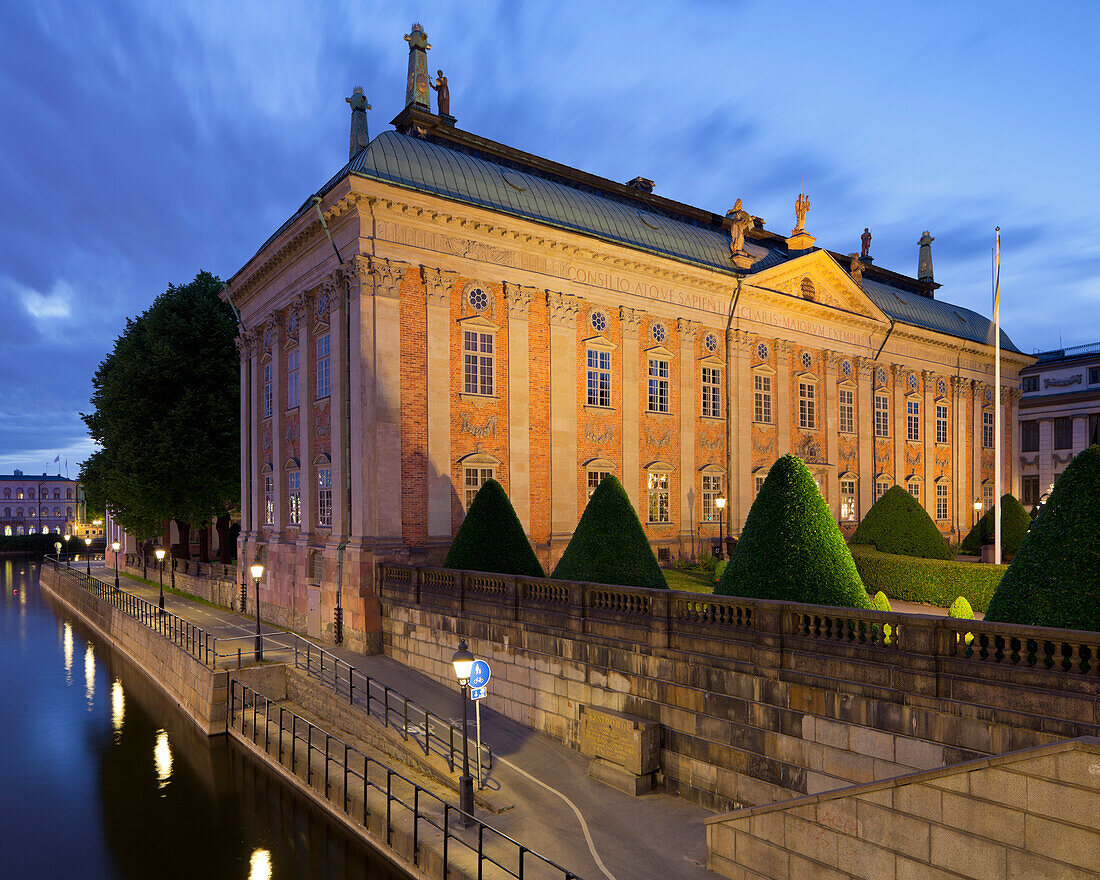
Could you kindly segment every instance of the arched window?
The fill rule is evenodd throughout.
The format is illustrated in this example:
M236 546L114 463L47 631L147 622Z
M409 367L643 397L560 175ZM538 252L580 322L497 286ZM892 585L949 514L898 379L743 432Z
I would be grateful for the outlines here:
M11 498L11 489L9 488L4 488L3 492L3 496L6 500Z
M22 507L16 509L16 517L21 519L24 515L24 511Z
M35 492L34 488L30 488L29 490L28 488L28 493L27 497L33 499L35 496Z
M69 518L73 515L73 511L72 507L67 507L66 510L66 514Z
M4 509L4 514L5 518L10 518L11 516L11 508L9 507Z
M4 535L7 536L11 536L12 534L12 530L11 526L5 526L4 529Z
M53 498L57 500L61 499L60 498L60 490L56 488L53 491Z
M54 517L58 517L61 515L61 511L60 507L55 507L53 511L53 513Z
M67 488L66 493L66 499L71 499L72 497L72 490Z

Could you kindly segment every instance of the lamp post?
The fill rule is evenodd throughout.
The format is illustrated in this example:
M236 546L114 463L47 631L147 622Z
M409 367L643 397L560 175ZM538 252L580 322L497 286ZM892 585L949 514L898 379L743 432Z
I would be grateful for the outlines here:
M262 661L262 638L260 616L260 604L259 593L260 583L264 569L264 565L257 563L250 566L250 571L256 587L256 624L255 653L257 662Z
M71 567L71 554L69 551L69 543L71 536L68 532L63 536L65 542L67 567Z
M158 548L153 552L158 562L159 582L160 593L159 594L159 610L163 613L164 607L163 580L163 562L165 555L165 550L162 548Z
M112 543L112 548L114 555L114 562L115 576L114 587L117 592L120 588L119 584L118 563L118 554L120 550L120 543L116 541Z
M720 560L724 558L724 541L725 543L723 524L723 515L726 499L720 496L715 499L715 504L719 513L719 551L717 557Z
M61 551L62 547L61 542L55 542L54 545L58 560L58 563L60 560Z
M980 499L976 499L973 504L974 516L974 524L977 524L980 518L983 505L982 501Z
M92 541L91 537L86 537L85 541L87 553L86 554L86 573L90 578L90 569L91 553L90 548Z
M462 690L463 738L463 772L459 782L459 807L463 814L462 821L464 827L469 827L473 821L474 798L472 777L469 772L468 749L468 715L467 708L469 683L475 658L464 639L460 639L458 650L454 653L452 660L456 675Z

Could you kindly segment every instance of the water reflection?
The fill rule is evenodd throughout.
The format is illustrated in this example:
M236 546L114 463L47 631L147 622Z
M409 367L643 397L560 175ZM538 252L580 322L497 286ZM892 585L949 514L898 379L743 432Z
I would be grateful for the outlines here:
M112 725L117 737L122 731L125 712L125 699L122 684L120 680L115 678L112 688L112 698L111 702L112 710Z
M255 849L251 855L250 862L250 872L247 880L271 880L272 874L272 864L270 851L263 849Z
M66 620L63 625L63 637L64 667L66 674L66 684L71 686L72 682L73 646L73 637L71 624Z
M154 759L159 788L163 789L171 780L173 761L172 753L169 745L167 731L161 729L157 731L154 749Z
M94 655L94 650L92 645L89 641L86 646L84 660L85 688L85 695L89 711L93 706L93 701L95 689L95 673L96 669Z

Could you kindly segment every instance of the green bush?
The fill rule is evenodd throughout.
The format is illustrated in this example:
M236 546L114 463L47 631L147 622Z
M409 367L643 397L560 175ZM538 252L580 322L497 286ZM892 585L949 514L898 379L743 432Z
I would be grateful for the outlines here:
M805 464L798 457L789 454L781 457L772 467L749 513L735 550L714 592L718 594L868 609L870 602L836 522Z
M1002 553L1012 556L1018 551L1033 520L1017 499L1009 492L1001 497L1001 535ZM959 549L960 553L968 555L980 555L982 544L993 543L995 510L991 508L986 512L965 537Z
M883 591L890 599L926 603L946 609L958 595L965 596L972 606L980 611L987 608L997 584L1005 573L1006 566L960 562L952 560L923 559L880 552L866 545L852 545L850 549L861 577L868 590Z
M880 611L889 612L892 610L888 598L884 592L880 590L873 595L871 609Z
M940 559L953 559L953 554L950 546L940 533L932 520L916 499L900 486L894 486L881 496L865 515L848 543L874 546L880 552L916 557Z
M494 479L490 479L479 489L449 550L443 564L444 568L538 577L546 576L502 486Z
M952 618L961 619L974 619L974 612L968 600L963 596L958 596L948 610L948 616Z
M635 511L621 483L611 474L601 480L589 501L574 533L552 576L559 579L617 585L667 589L668 585L655 557Z
M713 574L713 580L716 585L719 582L724 571L727 565L727 561L723 560L717 562Z
M1092 445L1076 455L1059 478L1003 578L988 608L986 620L1100 632L1100 458L1100 445Z

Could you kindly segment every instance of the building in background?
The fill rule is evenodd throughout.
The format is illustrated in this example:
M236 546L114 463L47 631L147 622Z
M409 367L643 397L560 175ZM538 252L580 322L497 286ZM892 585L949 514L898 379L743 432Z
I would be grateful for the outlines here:
M77 480L54 475L29 476L17 468L11 475L0 475L0 535L8 536L50 533L61 535L70 534L83 538L85 519L83 493Z
M1100 443L1100 342L1092 344L1038 353L1034 364L1020 371L1022 394L1019 409L1019 462L1021 502L1029 508L1045 499L1058 477L1072 458L1087 446Z
M376 560L440 561L477 489L491 476L502 483L547 570L559 559L597 482L609 473L622 480L659 558L696 555L718 541L720 496L732 531L738 533L773 461L789 451L805 459L838 521L848 532L886 489L899 483L919 499L946 537L959 539L971 525L973 504L993 483L995 394L1011 426L1018 397L1018 370L1032 361L1003 336L1002 388L993 387L993 332L988 318L935 298L930 233L920 236L917 278L874 265L869 232L852 234L860 254L821 249L807 230L808 197L798 194L790 233L771 231L738 203L724 215L666 199L642 176L621 184L461 131L447 108L432 114L423 80L426 38L417 25L410 34L407 105L390 130L369 141L362 92L353 93L350 161L268 239L230 281L226 293L241 315L242 566L259 559L266 565L262 596L276 620L318 636L345 619L352 639L377 644L380 618L372 580ZM1016 490L1014 431L1004 431L1005 488ZM746 177L769 169L739 168Z

